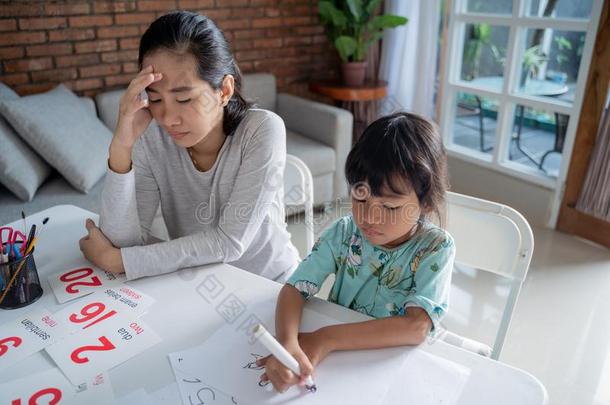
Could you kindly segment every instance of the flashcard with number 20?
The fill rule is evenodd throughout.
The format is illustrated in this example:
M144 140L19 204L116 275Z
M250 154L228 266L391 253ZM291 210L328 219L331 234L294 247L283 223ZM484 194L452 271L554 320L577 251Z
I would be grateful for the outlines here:
M118 275L102 270L96 268L82 267L49 276L48 280L55 295L59 303L63 303L79 297L84 296L101 289L121 283L126 280L126 275Z

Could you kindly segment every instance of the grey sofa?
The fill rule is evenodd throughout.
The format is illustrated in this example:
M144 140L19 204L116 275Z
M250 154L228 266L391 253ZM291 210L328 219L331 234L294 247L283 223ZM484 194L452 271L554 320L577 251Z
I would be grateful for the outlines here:
M351 145L351 138L353 117L348 111L287 94L276 94L275 77L269 74L244 75L244 94L246 98L253 99L260 107L274 111L284 119L287 129L287 152L303 160L311 170L314 183L314 204L319 205L347 195L347 188L343 173L344 164ZM19 219L22 210L29 214L37 212L55 205L72 204L94 212L98 212L102 183L102 179L87 195L77 191L55 172L38 190L33 200L29 202L21 201L0 185L0 225ZM118 106L123 90L115 90L99 94L94 102L91 98L81 98L93 115L97 113L99 117L112 131L115 127L118 113Z
M347 185L344 174L345 161L351 148L353 117L349 111L284 93L277 93L275 77L271 74L259 73L244 76L243 85L243 93L246 98L254 101L261 107L275 112L284 120L287 131L287 153L296 156L305 162L312 173L314 186L314 205L319 205L343 197L347 196Z
M7 189L0 184L0 224L5 224L21 218L22 209L28 214L32 214L50 207L63 204L72 204L94 212L98 212L101 192L103 182L99 181L87 194L82 193L74 188L57 172L53 172L49 178L41 185L32 201L26 202L19 199L15 196ZM96 115L96 106L92 99L83 97L81 100L87 107L91 114Z

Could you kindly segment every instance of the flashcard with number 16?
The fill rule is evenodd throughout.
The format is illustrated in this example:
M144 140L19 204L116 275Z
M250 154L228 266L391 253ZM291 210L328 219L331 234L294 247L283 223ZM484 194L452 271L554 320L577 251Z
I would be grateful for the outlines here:
M54 314L54 316L69 327L72 332L81 329L86 329L120 315L124 316L131 319L139 318L155 300L142 292L124 284L100 291L90 295L67 306Z

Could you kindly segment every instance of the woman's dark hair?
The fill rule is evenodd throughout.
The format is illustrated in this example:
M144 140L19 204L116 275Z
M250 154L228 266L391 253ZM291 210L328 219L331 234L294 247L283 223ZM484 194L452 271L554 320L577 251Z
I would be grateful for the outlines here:
M139 49L138 62L141 70L143 58L148 54L159 49L163 49L192 54L196 60L198 68L198 74L200 78L210 84L213 89L217 90L221 88L224 77L231 74L234 78L235 86L233 95L224 109L223 122L223 129L226 135L232 135L251 105L243 98L240 92L241 84L241 73L234 59L229 45L222 32L210 18L193 12L183 11L176 11L164 15L155 20L148 28L141 38Z
M418 115L405 112L398 112L378 119L369 125L354 145L347 158L345 170L348 183L352 187L364 182L368 184L370 193L374 196L382 196L389 191L401 195L408 193L409 189L405 190L405 184L414 191L424 214L436 213L439 222L443 222L441 213L448 185L446 165L446 155L442 140L435 124Z

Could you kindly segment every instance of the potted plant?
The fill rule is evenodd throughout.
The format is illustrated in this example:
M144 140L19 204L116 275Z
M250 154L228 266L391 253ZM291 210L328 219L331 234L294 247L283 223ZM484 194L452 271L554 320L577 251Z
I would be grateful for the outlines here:
M463 79L468 80L473 80L479 76L482 52L485 48L489 48L492 53L494 61L500 65L504 65L504 58L501 51L492 41L492 36L491 25L484 23L479 23L468 26L467 37L464 47L463 61L464 61Z
M382 38L384 29L396 27L407 23L407 18L395 15L373 15L376 8L382 0L320 0L318 6L320 20L325 27L327 35L337 50L342 61L341 70L345 85L357 87L363 85L366 66L366 56L370 45Z
M530 77L536 77L540 68L548 59L546 55L542 51L540 45L535 45L525 50L523 57L523 62L522 73L520 79L520 87L523 88L526 86L527 82Z

